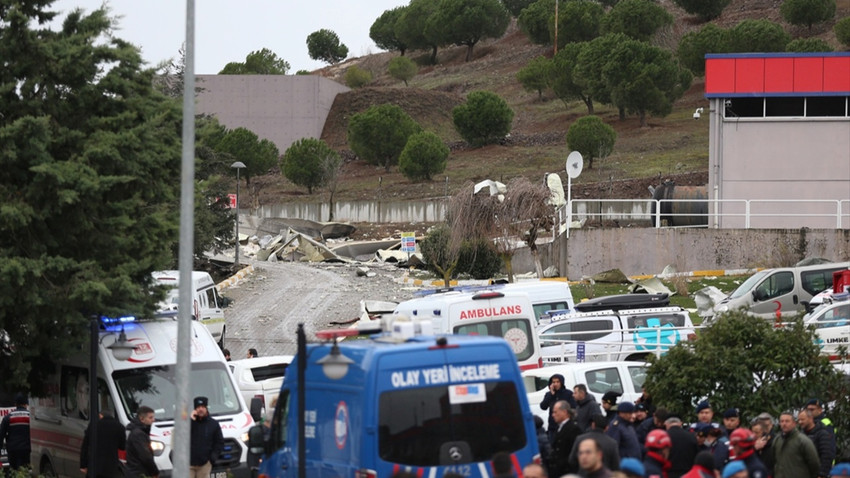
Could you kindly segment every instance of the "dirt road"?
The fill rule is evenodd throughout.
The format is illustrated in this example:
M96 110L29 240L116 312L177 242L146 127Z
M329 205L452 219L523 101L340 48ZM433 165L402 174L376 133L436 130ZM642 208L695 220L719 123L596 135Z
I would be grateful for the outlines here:
M271 262L247 262L254 266L254 272L236 284L222 291L222 295L234 301L225 309L226 325L225 347L229 349L234 359L243 358L250 347L256 348L261 356L266 355L295 354L296 350L296 331L298 323L303 322L307 331L308 341L312 341L314 331L339 327L330 323L335 321L340 322L359 318L360 301L364 299L402 301L411 298L415 288L404 284L405 271L392 264L350 264ZM357 276L357 267L364 267L375 273L374 277Z

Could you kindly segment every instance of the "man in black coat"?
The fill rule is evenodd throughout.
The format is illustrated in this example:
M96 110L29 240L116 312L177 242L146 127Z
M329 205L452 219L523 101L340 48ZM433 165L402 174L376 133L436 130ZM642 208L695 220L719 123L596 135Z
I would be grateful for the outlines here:
M597 447L602 451L602 460L606 468L612 471L618 471L620 468L619 444L615 440L604 433L609 421L604 415L598 414L592 417L591 426L589 430L578 437L570 453L569 461L570 465L573 469L579 469L578 452L578 444L587 438L593 438L597 443Z
M213 462L217 459L223 448L223 436L220 424L209 415L207 397L199 396L194 399L194 409L191 414L190 478L209 478Z
M601 409L593 394L589 393L585 384L579 384L574 387L574 397L577 403L576 412L576 422L583 433L590 429L592 418L595 415L601 414Z
M574 420L570 420L572 412L568 404L565 400L560 400L553 405L552 409L552 413L555 419L555 434L551 446L551 453L549 459L549 476L559 477L576 471L569 464L569 456L577 437L582 433Z
M118 420L105 412L99 414L99 418L96 423L97 429L97 447L95 451L96 467L96 478L119 478L123 476L119 468L118 451L126 449L126 438L125 429ZM80 454L80 470L90 478L89 469L89 433L91 429L91 423L84 436Z
M553 410L552 406L558 401L562 400L566 401L571 408L576 408L576 403L572 391L564 387L564 377L560 374L555 374L550 377L548 386L549 390L540 403L541 410L549 410L549 415L547 431L551 444L554 438L555 421L552 414Z
M668 472L668 478L679 478L690 470L694 463L699 450L697 439L694 433L684 429L680 418L675 416L665 419L666 430L671 442L671 447L669 457L672 466Z
M829 476L829 472L836 457L836 441L834 435L820 421L815 421L814 414L810 411L806 409L801 409L798 415L798 423L802 431L813 443L817 451L820 462L820 468L819 475L824 477Z
M150 430L155 418L154 410L149 407L141 405L137 411L137 417L132 420L127 426L129 433L127 440L127 451L126 455L127 465L127 478L140 478L144 476L155 478L159 476L159 471L154 459L150 439Z

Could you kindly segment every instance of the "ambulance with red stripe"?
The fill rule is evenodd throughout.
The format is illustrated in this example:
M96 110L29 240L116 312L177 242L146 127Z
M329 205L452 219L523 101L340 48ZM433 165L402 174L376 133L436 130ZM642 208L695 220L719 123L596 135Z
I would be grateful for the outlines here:
M514 353L503 339L485 336L416 334L417 323L396 321L393 332L337 343L331 336L358 333L351 329L316 334L324 343L306 345L289 366L270 425L268 436L264 438L263 425L251 430L249 443L253 456L248 460L259 464L259 478L310 477L388 478L403 470L423 478L440 478L451 472L467 477L488 478L495 476L492 460L497 453L509 454L515 476L522 476L521 470L527 464L540 461L534 423Z
M504 338L510 345L522 370L542 367L542 359L539 341L536 331L536 319L533 306L527 293L503 289L467 292L463 291L452 291L428 295L399 303L388 320L391 324L394 319L401 317L415 321L420 320L428 320L432 322L434 332L446 334L489 335Z
M139 407L144 405L154 409L156 420L149 435L161 478L170 477L172 468L171 458L177 388L175 376L177 336L177 321L175 316L137 322L132 316L118 319L102 319L100 324L98 360L99 364L97 389L100 412L114 416L125 427L135 415ZM32 466L39 476L80 478L80 448L89 420L89 354L83 349L72 358L56 365L46 385L47 393L42 397L35 397L30 400L31 424ZM191 355L190 387L192 396L207 396L209 412L221 425L224 439L224 450L213 465L210 478L249 477L251 471L246 464L247 452L247 433L254 422L235 383L217 342L204 325L194 319L191 323ZM108 347L120 340L121 334L134 347L127 361L118 360Z

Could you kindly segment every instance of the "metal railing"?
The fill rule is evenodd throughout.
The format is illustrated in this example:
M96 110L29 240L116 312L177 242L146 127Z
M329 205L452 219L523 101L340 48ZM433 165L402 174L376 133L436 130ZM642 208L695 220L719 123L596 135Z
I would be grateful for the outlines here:
M561 353L555 354L542 351L543 364L559 364L569 362L598 361L619 361L635 355L653 355L659 357L677 344L691 339L700 326L681 327L661 326L659 327L640 327L628 329L577 331L539 335L541 348L561 345ZM600 334L621 336L623 340L592 340L591 336L599 336ZM574 322L577 326L581 322ZM580 339L587 336L586 340Z

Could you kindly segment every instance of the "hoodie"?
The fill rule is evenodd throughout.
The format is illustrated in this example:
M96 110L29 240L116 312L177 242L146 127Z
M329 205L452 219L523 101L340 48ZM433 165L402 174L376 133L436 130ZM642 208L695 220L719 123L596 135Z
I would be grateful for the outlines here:
M126 446L127 478L137 478L143 476L153 477L159 475L159 471L154 459L150 439L150 426L142 424L136 417L126 427L129 433L127 440Z

